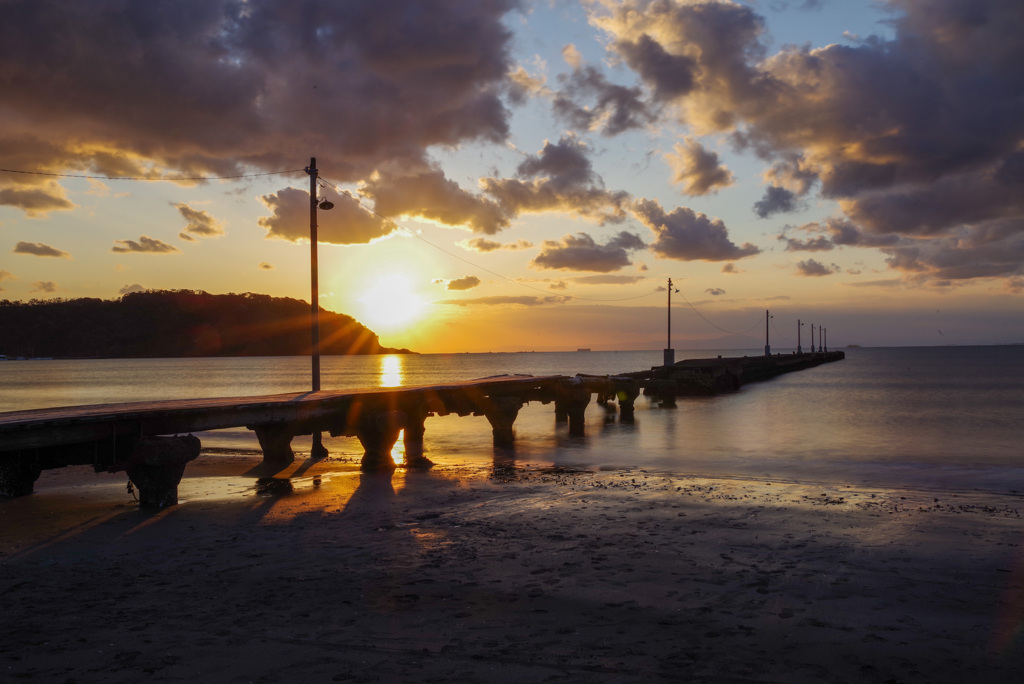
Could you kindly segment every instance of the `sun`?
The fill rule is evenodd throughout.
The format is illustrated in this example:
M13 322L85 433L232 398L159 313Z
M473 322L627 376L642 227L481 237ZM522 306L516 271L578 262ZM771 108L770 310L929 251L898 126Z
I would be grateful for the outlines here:
M368 287L358 299L362 308L362 319L373 330L398 330L409 326L423 315L425 307L425 300L414 291L412 281L405 274L387 274L379 277Z

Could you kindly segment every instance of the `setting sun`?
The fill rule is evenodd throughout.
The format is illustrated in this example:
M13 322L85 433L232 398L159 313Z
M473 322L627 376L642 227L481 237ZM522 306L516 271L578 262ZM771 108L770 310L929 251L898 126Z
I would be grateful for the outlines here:
M411 280L407 276L400 274L390 274L379 277L358 299L362 309L360 319L375 329L392 330L403 328L418 319L424 312L425 300L414 291Z

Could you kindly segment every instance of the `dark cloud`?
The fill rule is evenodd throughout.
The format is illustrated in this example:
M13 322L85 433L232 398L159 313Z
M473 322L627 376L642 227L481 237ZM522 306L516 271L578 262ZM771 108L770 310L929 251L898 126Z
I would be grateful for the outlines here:
M721 273L726 274L736 274L742 272L732 263L725 263L720 270Z
M351 198L342 198L334 204L334 208L328 211L321 210L317 212L318 242L337 244L364 244L387 235L396 229L395 225L384 220L363 208ZM256 223L267 230L267 237L285 239L293 242L308 241L310 236L310 195L308 191L290 187L260 198L272 213L270 217L260 217Z
M193 236L210 237L216 237L224 234L223 224L204 210L196 210L183 203L173 204L187 223L180 236L190 240Z
M485 178L480 181L485 193L494 198L508 216L549 211L561 211L596 220L602 224L620 222L626 218L624 205L629 199L628 193L621 191L608 191L593 170L585 145L575 136L566 136L557 143L546 142L538 154L525 159L516 170L518 178L508 179Z
M627 64L631 67L647 82L653 85L655 97L660 100L668 100L688 94L695 89L697 74L697 60L687 55L672 54L644 32L635 40L623 40L616 45L617 49L623 56Z
M846 286L853 287L875 287L891 289L900 287L905 285L904 281L897 279L881 279L883 280L859 281L845 283Z
M271 270L275 267L274 266L268 262L260 262L258 266L261 270Z
M436 303L463 306L509 306L507 305L534 307L565 303L573 298L565 296L549 296L545 297L531 296L492 296L470 299L461 299L441 300Z
M463 291L475 288L481 284L481 280L475 276L471 275L448 281L446 285L446 290L457 291Z
M553 98L553 107L556 115L568 122L571 127L588 131L600 131L605 135L612 136L634 129L641 128L653 122L657 116L642 99L642 90L638 87L628 87L611 83L593 66L580 65L567 75L561 75L559 79L563 87Z
M31 293L36 293L51 294L57 291L58 287L56 283L52 281L36 281L32 286Z
M519 240L514 243L505 244L484 238L472 238L458 242L459 246L471 251L475 251L483 253L499 250L520 250L533 247L533 243L526 240Z
M788 227L779 236L778 234L777 239L786 243L786 251L808 251L812 252L823 251L829 251L835 248L835 244L831 238L821 234L804 240L797 238L792 238L785 234ZM824 231L819 223L813 222L796 228L796 230L813 233L820 233Z
M520 0L392 0L383 12L379 3L366 0L326 3L309 0L179 0L172 4L135 0L97 0L83 4L56 0L13 0L5 2L0 30L0 73L4 73L4 107L0 120L5 139L32 137L47 141L47 155L21 159L18 167L50 171L77 170L119 174L231 173L254 167L274 171L302 166L296 150L321 150L321 171L339 181L361 181L380 165L422 161L431 146L451 146L474 140L503 141L508 133L507 113L500 99L510 64L511 33L504 20ZM15 203L27 200L7 194L3 201ZM3 191L12 190L5 177Z
M949 236L975 241L1001 231L1019 231L1024 214L1024 117L1020 117L1020 93L1024 91L1024 42L1019 38L1024 21L1024 5L1018 0L932 0L889 0L889 35L823 47L787 46L768 58L764 22L752 6L722 2L682 3L626 0L616 4L594 3L594 22L608 32L611 47L654 93L676 93L667 100L697 132L730 135L773 164L766 176L771 184L754 209L762 217L802 207L801 200L816 186L823 197L836 199L861 238L912 239L926 257L909 258L906 251L892 254L893 267L921 269L922 278L945 271L944 260L959 262L953 273L986 273L1007 271L981 250L970 251L979 261L973 268L956 254L940 257L940 250L959 249ZM635 49L641 40L656 42L661 51L648 44L645 53L690 59L694 65L685 70L693 86L679 87L671 71L648 68ZM887 249L895 244L861 239L859 246ZM1003 248L1014 253L1014 238L1003 235Z
M726 294L725 290L718 288L709 288L705 290L705 293L709 294L713 296L718 296Z
M764 196L754 204L754 211L761 218L767 218L776 213L784 213L794 211L798 205L795 194L791 191L785 188L777 186L770 186L766 188Z
M1 187L6 183L12 181L4 174L0 174L0 205L11 206L22 210L29 216L37 216L55 210L69 210L75 206L66 198L63 189L55 182L47 181L35 186L15 186Z
M665 156L674 172L673 181L683 186L683 193L692 196L703 196L716 192L721 188L731 185L734 180L732 173L721 163L718 154L708 150L696 140L688 137L684 143L674 145L674 153Z
M704 214L685 207L678 207L668 214L656 200L639 199L632 204L633 215L654 233L655 241L648 246L660 257L687 261L694 260L718 261L735 260L760 253L759 249L749 242L739 247L729 239L727 230L722 220L709 218Z
M641 237L623 230L604 244L599 244L589 235L583 232L564 236L561 241L544 240L541 253L530 262L531 267L539 269L553 269L577 271L593 271L606 273L619 270L631 264L629 252L645 248Z
M23 241L19 241L13 249L13 253L25 254L42 257L65 258L71 259L70 254L54 247L41 243L31 243Z
M403 215L434 220L449 226L465 226L474 232L491 235L509 226L509 219L495 202L465 191L455 182L446 178L443 172L436 168L413 175L388 176L383 175L369 181L360 189L360 193L374 200L374 210L383 215L396 218Z
M841 272L841 268L837 264L825 265L813 259L807 259L796 264L798 274L804 276L818 277L830 275Z
M163 254L181 252L178 248L161 240L142 235L138 241L130 240L115 240L115 244L111 249L112 252L119 253L142 253Z
M139 283L135 283L130 285L126 285L118 290L118 294L123 295L131 293L147 291Z

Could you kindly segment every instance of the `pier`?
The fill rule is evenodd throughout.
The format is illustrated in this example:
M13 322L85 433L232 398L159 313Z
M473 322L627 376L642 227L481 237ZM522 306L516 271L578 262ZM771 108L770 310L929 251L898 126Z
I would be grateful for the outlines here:
M503 376L429 386L335 390L250 397L195 399L65 407L0 413L0 495L15 496L29 494L42 470L74 465L93 465L95 472L126 472L139 491L140 506L161 507L177 503L177 488L187 463L198 456L202 445L193 432L245 426L254 432L262 449L265 468L276 473L295 460L290 441L296 436L319 432L358 438L364 450L360 468L366 471L395 469L391 450L403 433L407 468L430 467L423 448L426 418L439 415L486 416L496 448L514 444L513 424L521 408L529 402L554 403L555 423L567 424L570 435L584 436L584 413L593 396L610 411L617 410L621 421L633 421L635 401L642 393L665 407L675 406L676 397L735 391L747 383L845 358L841 352L688 360L650 370L603 376Z

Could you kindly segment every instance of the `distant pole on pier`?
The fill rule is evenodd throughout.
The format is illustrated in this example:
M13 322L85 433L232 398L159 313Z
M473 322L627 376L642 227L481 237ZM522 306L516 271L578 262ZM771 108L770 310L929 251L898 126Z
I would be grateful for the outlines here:
M771 356L769 340L769 321L771 317L768 310L766 310L766 335L765 352L765 356Z
M311 309L310 323L311 337L311 386L313 392L320 391L320 352L318 286L318 255L317 214L320 207L318 200L318 171L315 157L310 160L309 166L305 169L310 177L310 239ZM327 452L322 443L322 434L316 430L312 435L311 459L320 460L327 456ZM330 202L324 201L324 210L334 207Z
M798 333L798 342L797 353L800 354L802 353L801 340L801 332L802 322L798 319L797 329Z
M671 341L671 295L673 291L673 286L671 278L668 278L667 295L667 344L663 354L663 365L666 367L674 365L674 350Z
M810 352L813 354L815 350L814 347L814 324L810 324L810 337L811 345Z
M818 347L818 351L821 352L823 351L822 340L822 335L823 327L819 325L819 334Z
M828 349L827 342L827 329L825 329L824 334L824 339L825 341L824 346L824 350L827 354Z

